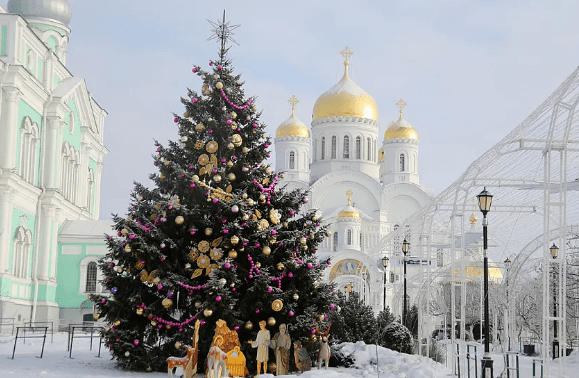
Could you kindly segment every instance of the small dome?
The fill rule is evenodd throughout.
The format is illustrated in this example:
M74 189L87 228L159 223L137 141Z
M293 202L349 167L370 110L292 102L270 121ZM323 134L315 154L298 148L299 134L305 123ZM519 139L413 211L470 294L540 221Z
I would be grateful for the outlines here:
M307 126L302 122L295 116L295 106L299 101L293 96L288 102L292 103L292 112L291 116L278 127L276 131L276 138L283 137L291 137L289 136L297 137L310 138L310 132Z
M384 140L389 140L401 138L402 139L410 139L419 140L417 131L403 118L403 107L407 104L401 99L397 104L400 108L400 115L399 119L395 122L391 123L386 130L384 134Z
M385 157L384 147L381 147L378 152L378 160L380 161L384 159Z
M346 193L348 197L348 204L343 210L338 213L337 218L361 218L360 212L353 207L351 203L351 197L354 193L350 190L349 189Z
M319 97L314 105L313 114L313 120L336 116L349 117L359 117L378 121L378 108L374 99L357 85L348 75L348 67L349 63L346 56L344 76L339 82Z
M8 12L11 13L19 14L26 18L42 18L51 19L62 23L68 27L72 17L72 10L70 5L67 0L9 0L7 7Z

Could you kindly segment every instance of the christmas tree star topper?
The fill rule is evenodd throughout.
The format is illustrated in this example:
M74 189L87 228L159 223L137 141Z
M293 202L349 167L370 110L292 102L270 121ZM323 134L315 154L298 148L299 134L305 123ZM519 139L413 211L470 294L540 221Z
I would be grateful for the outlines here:
M223 20L221 21L214 22L208 19L207 20L213 28L211 31L213 32L213 35L207 39L207 41L217 39L221 42L220 57L222 59L226 52L226 43L230 40L236 44L239 45L232 37L234 35L233 30L239 27L241 25L230 25L230 21L226 22L226 13L224 9L223 16Z

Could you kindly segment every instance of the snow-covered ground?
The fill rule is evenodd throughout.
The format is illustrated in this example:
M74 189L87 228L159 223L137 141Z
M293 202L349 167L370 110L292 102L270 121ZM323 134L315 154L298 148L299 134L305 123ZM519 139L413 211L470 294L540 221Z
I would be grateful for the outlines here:
M116 369L107 349L103 348L101 352L101 358L97 358L98 344L93 345L93 351L89 350L89 339L75 339L71 360L67 348L67 333L54 334L54 343L50 343L50 336L47 337L43 359L38 358L42 345L42 339L27 339L25 344L19 340L14 359L11 359L15 338L8 336L0 336L0 378L53 378L76 378L80 377L101 378L123 377L140 378L154 378L167 377L166 373L129 372ZM447 362L448 367L421 356L402 354L383 348L358 342L341 344L341 353L352 358L355 364L348 368L333 368L319 370L315 369L301 374L301 378L341 378L352 377L375 378L436 378L451 377L451 360ZM559 360L551 361L550 377L565 378L575 378L579 376L579 351L575 351L566 361L566 375L559 365ZM532 357L519 356L520 378L532 378ZM493 354L495 377L499 378L504 369L504 358L502 354ZM480 359L482 355L482 345L477 350L478 375L480 376ZM471 363L471 377L475 377L473 363ZM274 378L269 374L264 374L260 378ZM463 367L463 377L467 377L466 372ZM517 375L511 374L513 378Z
M38 358L42 345L42 339L27 339L25 344L19 340L16 349L15 358L11 360L14 343L14 337L0 336L0 377L5 378L74 378L84 377L99 378L125 377L138 378L154 378L167 377L166 373L139 373L123 371L115 368L114 362L110 360L108 350L103 347L100 358L96 358L98 351L98 342L93 345L93 351L89 350L89 339L75 339L71 360L67 348L67 333L54 334L54 343L50 343L50 336L47 337L43 358ZM352 356L355 362L351 368L333 368L319 370L315 369L301 374L301 378L337 378L357 376L367 378L378 377L376 361L378 361L379 373L380 378L437 378L448 377L450 372L445 366L434 362L427 358L414 355L401 354L384 348L359 342L355 344L351 343L344 343L342 347L343 354ZM263 374L261 378L274 378L269 374Z

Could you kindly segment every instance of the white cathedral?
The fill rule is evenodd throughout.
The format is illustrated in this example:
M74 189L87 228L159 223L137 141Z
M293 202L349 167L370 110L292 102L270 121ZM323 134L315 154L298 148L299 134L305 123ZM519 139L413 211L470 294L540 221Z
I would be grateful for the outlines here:
M318 250L319 259L331 257L332 264L325 273L325 279L334 282L339 289L346 292L356 291L377 313L392 302L393 286L385 283L400 282L400 260L392 261L387 269L383 268L377 249L381 239L393 230L406 226L405 221L429 202L433 196L433 191L420 183L418 167L419 142L418 133L403 117L404 101L398 101L399 119L389 124L382 138L380 139L378 109L375 100L352 80L348 73L350 51L347 47L341 54L345 57L343 77L339 82L320 96L314 105L310 130L295 114L296 97L289 100L292 105L292 115L277 128L275 138L276 169L285 172L283 182L289 189L300 188L309 190L308 208L318 209L319 214L330 227L331 236L324 241ZM408 227L407 232L409 238L411 231Z

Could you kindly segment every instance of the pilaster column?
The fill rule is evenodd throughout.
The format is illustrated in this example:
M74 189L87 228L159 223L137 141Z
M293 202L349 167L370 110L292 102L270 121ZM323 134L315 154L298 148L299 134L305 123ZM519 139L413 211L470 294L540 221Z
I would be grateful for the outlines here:
M49 280L50 265L49 267L52 246L51 243L51 237L56 210L55 205L42 205L40 217L41 217L40 223L41 225L39 244L37 247L38 259L38 266L37 277L41 280Z
M89 208L88 199L88 181L89 159L90 154L92 149L89 143L81 142L80 167L80 171L78 189L78 206L84 208Z
M59 122L57 135L56 146L56 177L55 188L59 188L62 195L64 196L64 187L62 184L62 177L64 173L62 165L62 149L63 143L62 143L64 127L63 128L64 122Z
M4 273L9 271L9 256L11 237L11 232L12 226L11 222L13 209L14 190L9 187L2 187L0 190L0 273Z
M47 124L47 129L45 145L45 155L43 156L44 172L43 182L45 188L54 188L58 187L56 182L57 162L58 161L57 152L58 129L61 122L59 117L48 117Z
M4 87L2 90L2 105L0 124L0 134L2 137L2 142L0 150L0 168L11 170L16 167L16 161L18 122L18 104L22 94L18 88L14 87Z
M94 206L92 219L99 219L100 210L101 190L101 179L102 175L103 163L99 161L96 165L95 179L94 188Z

